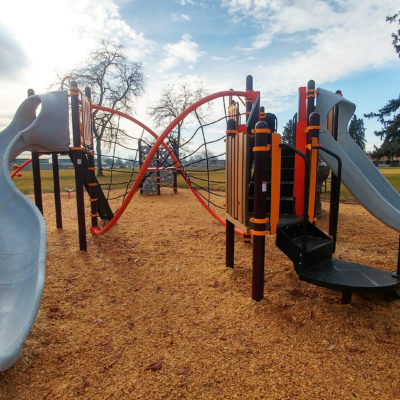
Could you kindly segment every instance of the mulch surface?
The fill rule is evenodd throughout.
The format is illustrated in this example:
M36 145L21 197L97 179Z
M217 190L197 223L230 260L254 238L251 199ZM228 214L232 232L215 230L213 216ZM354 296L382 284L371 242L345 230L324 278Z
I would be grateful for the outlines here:
M299 281L290 260L274 246L275 237L268 237L266 248L265 299L258 303L251 301L251 246L236 238L235 270L225 268L225 229L202 208L188 189L175 194L164 188L161 195L136 196L119 222L107 235L96 237L88 236L88 252L79 252L78 245L75 201L62 194L64 230L56 230L52 194L44 195L45 218L47 223L47 248L46 281L41 306L33 327L25 343L22 358L10 369L0 374L0 399L19 399L336 399L400 399L400 302L389 295L354 295L350 305L340 305L341 294ZM397 264L398 234L381 223L357 204L341 204L336 257L394 271ZM317 224L326 229L328 216L328 204L324 202L322 219Z

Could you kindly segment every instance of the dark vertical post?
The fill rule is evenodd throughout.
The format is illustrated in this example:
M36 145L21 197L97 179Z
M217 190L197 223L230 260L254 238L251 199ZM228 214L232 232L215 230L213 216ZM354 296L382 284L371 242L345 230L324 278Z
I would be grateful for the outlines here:
M56 225L58 229L62 229L62 218L61 201L60 188L59 171L58 154L54 153L53 152L52 157L53 180L55 206L56 220Z
M246 121L248 120L252 107L252 99L248 98L246 98ZM251 75L248 75L246 78L246 91L249 90L253 90L253 79Z
M247 121L250 115L252 107L252 99L248 98L246 98L246 121ZM253 79L251 75L246 76L246 91L249 90L253 90ZM251 243L251 236L245 233L243 237L245 243ZM252 141L255 141L253 140L251 132L247 132L249 138L249 148L252 148ZM251 155L250 154L248 162L250 163L250 158L253 156ZM250 176L249 178L248 177L250 183Z
M95 154L94 149L94 143L93 139L94 137L93 133L94 123L92 113L90 113L91 142L89 151L87 152L88 158L89 185L89 191L91 210L91 224L92 228L96 228L98 225L98 209L97 205L98 199L98 191L99 189L97 185L95 164L94 157ZM91 90L88 86L85 89L85 95L91 102Z
M334 224L335 226L334 216L335 200L337 196L337 191L336 189L338 185L338 180L336 175L331 170L331 177L330 200L329 223L328 231L330 236L332 236L334 232ZM338 132L339 110L338 105L335 105L333 109L333 130L332 135L335 140L337 140Z
M226 219L226 266L230 268L234 268L234 224L230 220ZM226 164L226 168L230 168L228 165L232 166L231 158L235 156L230 152L228 152L228 141L234 140L235 133L233 133L237 128L235 119L229 119L227 122L227 149L226 153L227 155ZM226 185L229 185L232 183L227 180ZM229 193L228 186L226 187L227 193Z
M33 175L34 191L35 203L38 208L43 215L42 191L41 186L40 162L39 157L39 153L35 152L32 152L32 169Z
M226 267L233 268L234 268L234 224L228 220L226 220Z
M79 90L76 81L71 81L70 89L71 91L71 111L72 119L73 141L72 153L74 161L75 171L76 198L77 206L79 240L80 250L87 251L86 233L85 216L84 203L83 180L82 157L82 151L80 137L79 107Z
M138 164L139 170L141 169L143 161L142 146L142 141L140 138L138 141L138 149L139 157ZM139 185L139 193L142 194L143 194L143 178Z
M161 184L160 167L160 151L158 148L156 155L156 169L157 167L156 175L157 191L157 195L160 195L161 193L160 188Z
M267 215L267 165L266 148L268 139L266 135L270 132L268 125L265 121L259 121L256 125L254 130L255 136L254 159L254 214L253 223L254 227L253 234L253 257L252 280L252 299L259 302L263 297L264 287L264 269L265 247L265 242Z
M398 255L397 270L397 275L400 276L400 235L399 238L399 248Z
M176 168L173 171L173 189L174 193L177 193L177 178L178 172ZM175 156L177 157L178 151L177 146L177 142L174 138L173 143L173 149L172 149Z
M310 80L307 84L306 105L307 109L306 110L306 121L309 121L309 118L311 114L315 111L315 93L316 95L315 86L315 82L314 80Z
M35 152L32 152L32 169L33 177L34 191L35 203L38 208L43 215L42 189L41 186L40 162L39 157L39 153ZM29 88L27 93L29 97L35 94L34 90Z

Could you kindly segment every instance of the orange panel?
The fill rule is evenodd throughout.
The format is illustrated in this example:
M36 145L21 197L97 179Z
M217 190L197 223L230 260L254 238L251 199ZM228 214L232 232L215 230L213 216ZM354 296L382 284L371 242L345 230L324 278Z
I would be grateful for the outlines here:
M276 133L271 133L272 137L271 170L271 202L270 225L270 233L273 234L276 232L276 228L279 221L280 201L281 172L281 150L280 146L281 142L281 136Z

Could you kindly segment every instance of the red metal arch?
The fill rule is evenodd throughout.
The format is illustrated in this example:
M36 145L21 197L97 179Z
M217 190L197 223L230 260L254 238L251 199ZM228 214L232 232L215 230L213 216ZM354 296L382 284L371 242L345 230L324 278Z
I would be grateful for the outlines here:
M113 227L125 210L138 188L156 152L161 145L171 154L175 167L183 171L183 168L173 153L163 141L169 135L176 125L195 109L208 102L221 97L228 96L248 97L251 101L254 97L255 92L251 90L247 91L238 91L230 90L215 93L205 97L190 106L169 124L169 125L159 137L149 128L132 117L119 111L114 110L103 107L92 105L92 107L117 114L130 120L136 123L156 138L156 142L150 150L140 169L138 174L131 188L121 206L112 219L104 228L94 227L91 230L92 234L101 235L105 233ZM186 183L196 197L212 216L225 226L225 221L209 208L205 202L193 188L187 178L182 174ZM236 230L237 233L243 235L243 232Z

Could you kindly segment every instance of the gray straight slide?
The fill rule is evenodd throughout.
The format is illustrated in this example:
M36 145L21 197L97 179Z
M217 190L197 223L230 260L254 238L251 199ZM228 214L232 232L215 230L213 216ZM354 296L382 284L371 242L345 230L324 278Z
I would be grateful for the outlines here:
M342 161L342 180L345 185L358 200L368 211L385 224L399 232L400 230L400 195L374 165L366 155L354 141L349 134L347 128L349 122L355 110L355 105L343 97L324 89L318 88L316 111L319 113L321 121L320 140L320 144L338 155ZM338 133L337 142L331 135L326 126L327 117L329 112L336 104L339 110ZM333 171L337 174L337 161L332 157L322 151L321 150L320 155Z
M67 151L69 147L68 101L67 92L61 91L27 98L18 109L10 125L0 133L0 371L6 370L16 362L21 355L23 344L33 324L38 311L44 285L46 245L46 229L43 217L35 205L16 188L10 177L8 163L24 150L43 152L52 152Z

